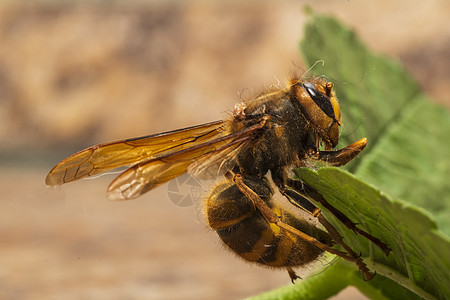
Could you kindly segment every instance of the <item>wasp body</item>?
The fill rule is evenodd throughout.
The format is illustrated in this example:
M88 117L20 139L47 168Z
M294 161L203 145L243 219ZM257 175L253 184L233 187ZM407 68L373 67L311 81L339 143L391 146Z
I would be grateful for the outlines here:
M355 263L367 280L373 277L359 256L344 242L335 229L323 216L311 200L320 202L350 229L366 237L377 245L387 254L390 249L378 239L360 229L342 213L327 203L320 194L307 185L290 178L293 168L308 166L310 161L321 161L333 166L341 166L350 161L363 150L368 140L364 138L340 150L331 150L338 144L341 115L333 84L318 76L301 79L293 78L285 88L272 89L235 106L232 116L228 119L159 134L102 144L81 151L65 159L52 169L45 180L48 185L58 185L126 165L131 166L114 180L108 188L108 198L115 200L125 200L135 198L159 185L187 172L198 178L225 176L225 180L215 186L205 201L206 220L211 228L215 230L226 246L245 260L266 266L286 268L293 281L297 277L291 267L301 266L316 260L325 250ZM316 218L327 231L321 229L299 217L296 211L300 208ZM273 196L275 187L290 201L291 208L282 207ZM339 243L346 251L340 251L331 247Z

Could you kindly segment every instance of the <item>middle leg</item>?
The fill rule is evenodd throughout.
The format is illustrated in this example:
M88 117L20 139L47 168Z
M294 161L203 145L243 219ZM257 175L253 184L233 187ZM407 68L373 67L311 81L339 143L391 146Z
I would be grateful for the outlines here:
M288 179L287 184L291 189L287 188L283 186L279 188L281 193L293 204L305 210L314 216L314 214L318 215L317 210L321 210L310 202L307 198L317 201L321 204L349 229L360 235L365 237L376 245L384 252L386 256L390 253L391 249L379 239L361 229L356 226L357 224L350 220L345 214L327 202L321 194L311 187L303 182L290 179Z
M261 213L268 223L272 223L285 230L297 236L322 250L339 256L346 260L356 263L360 271L364 276L366 280L372 279L374 275L369 270L359 256L354 253L347 245L344 249L348 248L351 252L342 252L322 243L313 237L308 235L301 231L282 221L258 195L244 183L242 175L238 174L235 175L230 172L225 177L232 178L241 192L249 199L250 199L255 206ZM327 226L325 227L329 227L331 232L328 233L332 236L336 235L337 242L342 239L332 225L326 222ZM320 213L319 219L323 218Z

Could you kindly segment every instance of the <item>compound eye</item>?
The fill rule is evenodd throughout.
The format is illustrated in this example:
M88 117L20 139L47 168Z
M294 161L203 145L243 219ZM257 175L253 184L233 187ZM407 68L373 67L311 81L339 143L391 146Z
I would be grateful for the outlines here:
M304 82L302 85L305 90L307 91L310 96L311 97L312 97L318 94L320 92L317 89L316 85L312 83L308 82Z
M335 117L335 113L331 102L329 98L318 90L315 84L308 82L303 82L302 86L311 98L319 107L325 114L334 120L336 120Z

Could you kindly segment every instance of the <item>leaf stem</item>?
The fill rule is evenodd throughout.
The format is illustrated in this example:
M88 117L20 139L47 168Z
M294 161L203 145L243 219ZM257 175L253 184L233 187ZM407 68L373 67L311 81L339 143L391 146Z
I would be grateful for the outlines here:
M428 300L437 300L437 298L427 292L417 285L409 278L389 267L383 264L377 263L371 260L364 261L370 269L375 270L379 274L394 281L422 298Z

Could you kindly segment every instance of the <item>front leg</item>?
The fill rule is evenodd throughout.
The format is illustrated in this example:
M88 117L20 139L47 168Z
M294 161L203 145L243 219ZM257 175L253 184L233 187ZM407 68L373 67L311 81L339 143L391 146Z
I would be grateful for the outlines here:
M346 164L352 160L366 147L368 139L364 138L350 145L339 150L331 151L323 151L312 149L309 150L308 156L315 160L321 161L326 163L330 166L342 166Z

